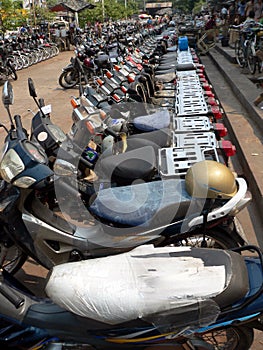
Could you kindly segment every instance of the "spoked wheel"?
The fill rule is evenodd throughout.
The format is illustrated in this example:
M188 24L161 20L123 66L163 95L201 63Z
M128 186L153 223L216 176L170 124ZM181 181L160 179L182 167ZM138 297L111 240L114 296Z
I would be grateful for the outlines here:
M16 71L14 67L11 63L8 63L7 66L8 72L8 76L12 78L13 80L17 80L18 78Z
M251 74L255 74L257 66L257 57L253 55L253 53L252 49L250 45L248 45L247 48L247 60L248 68Z
M76 86L78 82L78 78L76 72L71 70L72 71L66 71L62 72L62 73L59 78L59 82L60 86L66 89L72 88Z
M245 60L244 53L242 46L242 44L240 40L237 40L235 43L235 55L238 65L242 68L244 68L245 64Z
M27 255L22 252L16 245L13 245L9 247L7 247L2 243L0 243L0 258L2 262L2 265L4 269L5 270L12 274L16 273L23 265L27 259Z
M201 233L191 232L180 234L173 238L172 244L176 246L187 246L205 248L226 249L230 249L236 247L240 245L235 238L227 235L226 232L218 230L208 230L205 236Z
M228 327L215 330L204 334L200 336L201 339L209 344L213 345L215 350L249 350L253 342L254 336L253 329L243 326L238 327Z

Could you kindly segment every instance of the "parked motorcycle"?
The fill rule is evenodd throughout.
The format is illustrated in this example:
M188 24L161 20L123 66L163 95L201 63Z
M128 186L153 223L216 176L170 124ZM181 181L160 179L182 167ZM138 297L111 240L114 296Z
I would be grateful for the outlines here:
M77 85L81 81L85 81L83 74L88 81L91 78L102 73L103 69L111 69L111 63L108 55L104 54L103 52L93 53L86 54L84 51L79 48L76 48L75 53L75 57L71 57L70 64L63 68L62 72L59 77L59 82L60 86L66 89L72 88ZM81 75L81 80L79 79L80 75L80 71L84 71Z
M13 80L17 80L18 78L16 71L13 65L8 57L8 55L4 46L0 46L0 80L5 81L12 77Z
M0 344L3 349L44 349L48 350L77 349L118 349L125 350L137 348L145 350L181 348L195 350L249 350L253 340L254 329L262 330L263 280L263 253L255 246L247 246L230 250L225 250L185 247L173 247L155 248L151 245L145 245L119 255L86 261L64 264L54 267L48 276L45 291L49 298L41 298L34 295L9 274L5 270L1 270L0 295Z

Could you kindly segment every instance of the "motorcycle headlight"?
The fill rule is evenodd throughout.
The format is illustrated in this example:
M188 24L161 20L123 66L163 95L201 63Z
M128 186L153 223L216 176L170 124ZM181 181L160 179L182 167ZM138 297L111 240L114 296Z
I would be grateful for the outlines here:
M67 139L66 135L59 127L55 125L50 124L45 126L47 127L47 128L52 135L56 140L57 142L61 142L61 143Z
M14 181L14 185L21 188L27 188L31 186L32 184L36 182L37 181L33 178L28 176L24 176Z
M55 162L53 169L54 173L59 176L72 176L77 174L77 171L74 165L66 161L61 159L57 159Z
M13 178L22 172L25 168L24 163L15 150L11 149L7 151L5 155L4 155L0 165L0 172L1 176L5 181L10 183Z

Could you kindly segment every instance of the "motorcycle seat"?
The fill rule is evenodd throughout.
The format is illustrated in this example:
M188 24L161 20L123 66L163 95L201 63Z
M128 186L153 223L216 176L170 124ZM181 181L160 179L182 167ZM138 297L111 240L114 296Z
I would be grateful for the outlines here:
M156 150L156 146L163 148L171 145L171 130L167 128L163 128L165 129L155 130L150 132L146 132L130 135L129 136L127 141L129 149L137 147L137 149L139 145L142 146L153 145L153 146ZM133 146L132 142L136 140L138 144Z
M109 62L109 56L107 55L100 55L94 59L94 63L100 68L107 66L107 65Z
M91 214L102 220L106 220L113 223L118 226L122 225L126 226L160 227L168 224L176 220L183 219L189 210L189 218L191 217L189 208L191 204L191 213L194 212L200 214L200 203L189 196L185 188L185 184L184 180L178 179L169 179L149 182L139 183L126 186L114 187L103 189L98 192L96 197L89 207Z
M127 148L126 152L115 155L111 155L101 156L97 164L105 179L110 180L110 182L115 182L118 184L129 184L136 180L142 180L147 181L151 179L157 167L157 160L156 155L158 146L153 143L150 146L148 141L145 147L145 141L139 139L137 143L136 140L131 140L131 149ZM141 148L140 145L144 145Z
M143 245L125 253L107 257L59 265L54 267L49 277L45 290L49 297L60 306L77 315L108 324L117 325L131 321L141 320L154 324L176 327L182 327L191 325L197 328L213 323L220 315L220 305L217 298L226 293L229 295L228 305L241 300L246 294L249 288L247 269L243 258L238 253L217 249L186 247L161 247L156 248L152 245Z
M165 110L159 110L153 114L145 115L134 118L132 123L133 123L136 128L143 131L150 131L157 130L169 127L171 120L169 112L167 109L163 109Z

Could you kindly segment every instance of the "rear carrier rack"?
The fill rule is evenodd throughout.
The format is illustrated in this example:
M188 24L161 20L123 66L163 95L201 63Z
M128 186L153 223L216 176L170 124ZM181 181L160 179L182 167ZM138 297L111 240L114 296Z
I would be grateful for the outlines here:
M159 172L162 178L184 178L189 168L194 164L200 161L205 160L210 160L219 161L219 160L216 148L213 147L209 148L203 148L198 145L193 145L188 147L178 147L164 148L159 150Z
M173 120L173 131L176 133L201 132L200 131L204 132L212 130L211 129L211 124L209 118L205 116L197 116L191 115L193 116L179 117L174 117Z
M177 95L176 99L175 108L175 112L177 116L198 115L207 115L208 111L208 107L203 94L191 95L187 95L186 93L182 95Z
M186 146L187 147L193 145L197 145L201 147L202 148L207 148L211 147L212 148L216 148L217 146L217 141L214 132L198 132L196 133L177 134L173 133L173 146L176 147L182 147Z

